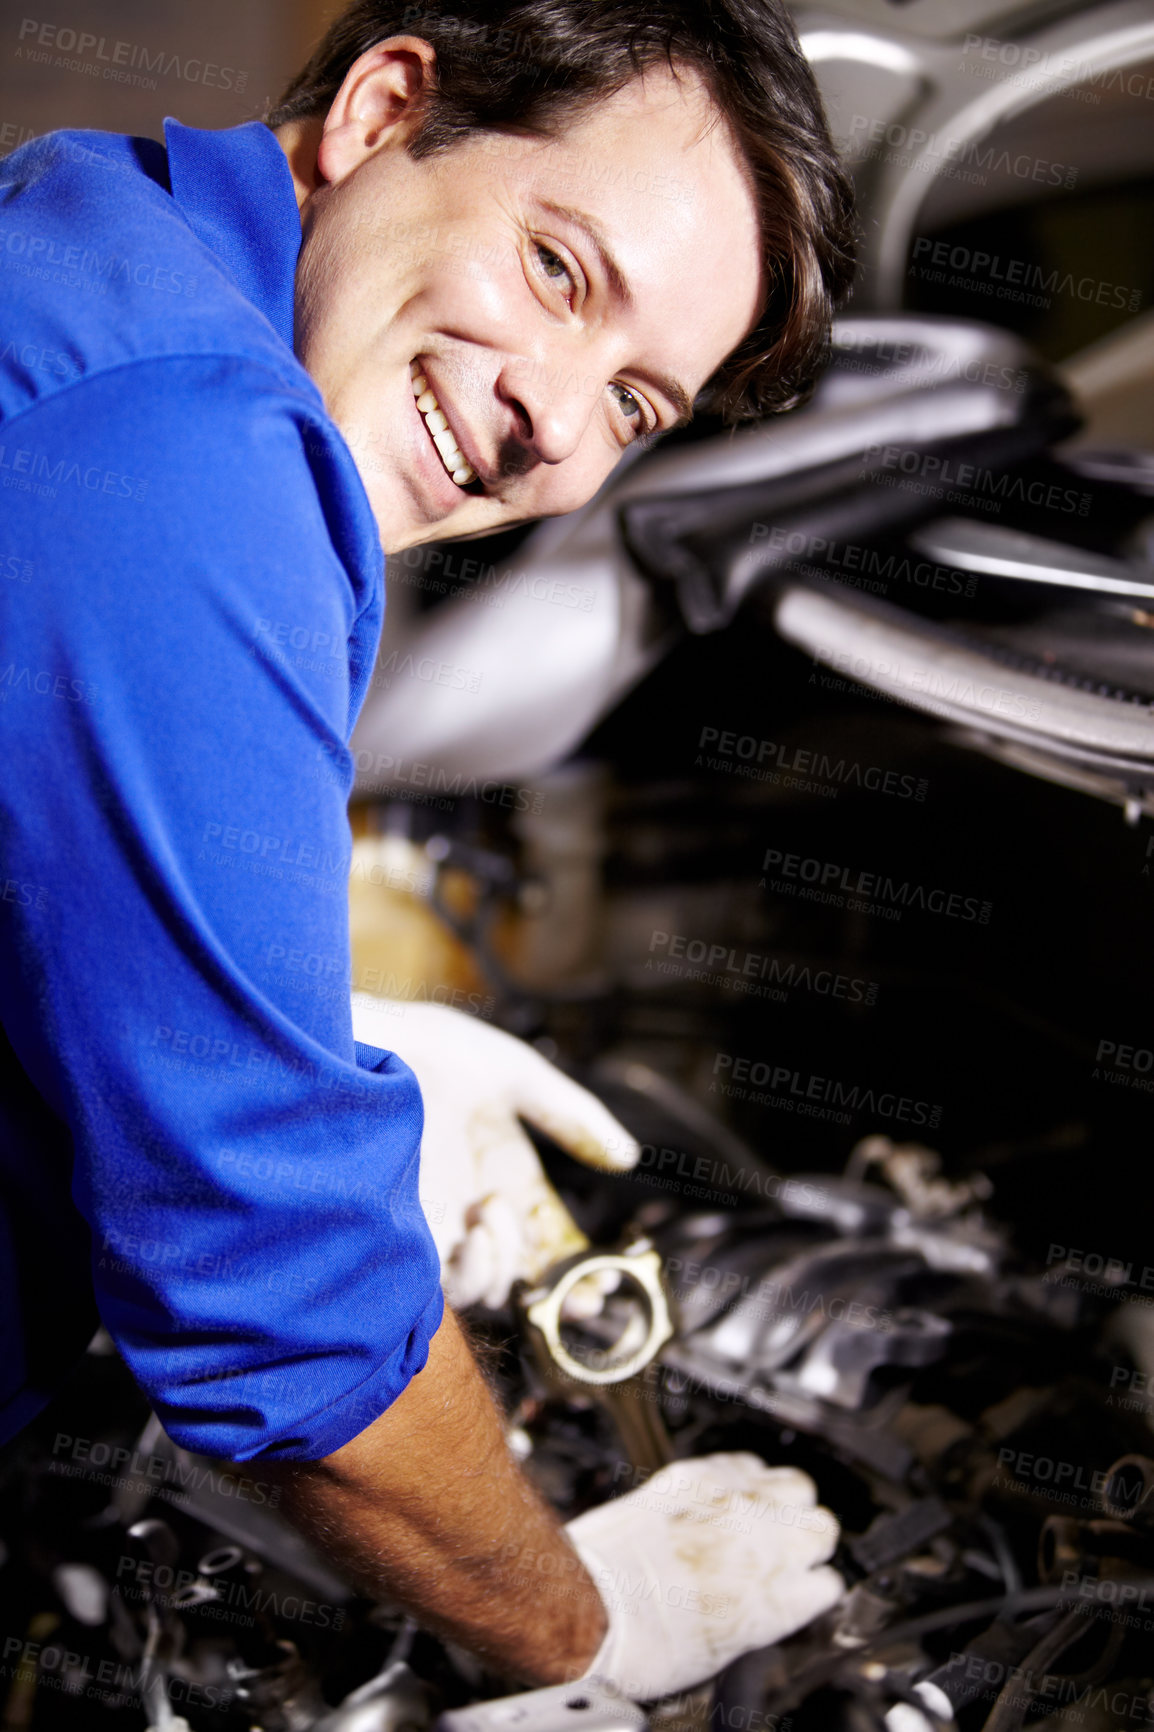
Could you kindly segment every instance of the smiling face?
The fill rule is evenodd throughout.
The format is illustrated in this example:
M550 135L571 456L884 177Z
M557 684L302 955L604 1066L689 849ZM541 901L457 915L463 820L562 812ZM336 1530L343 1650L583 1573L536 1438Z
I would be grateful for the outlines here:
M278 131L297 179L305 239L297 276L297 347L354 454L389 553L432 540L491 532L519 521L566 512L588 501L634 441L678 424L700 388L755 323L762 296L755 202L729 134L696 78L655 70L543 140L507 133L472 133L444 152L415 160L404 146L418 129L432 51L414 38L393 38L357 61L324 123L293 123Z

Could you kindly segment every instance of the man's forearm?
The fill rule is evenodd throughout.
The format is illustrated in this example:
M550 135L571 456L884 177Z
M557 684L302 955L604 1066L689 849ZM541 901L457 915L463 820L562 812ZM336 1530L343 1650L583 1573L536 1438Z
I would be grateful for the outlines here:
M286 1464L276 1470L286 1489L286 1511L365 1591L401 1604L426 1626L470 1649L498 1670L532 1683L557 1683L585 1671L603 1640L607 1621L599 1594L555 1518L522 1474L507 1448L501 1420L453 1314L447 1308L424 1369L385 1413L356 1438L320 1462Z

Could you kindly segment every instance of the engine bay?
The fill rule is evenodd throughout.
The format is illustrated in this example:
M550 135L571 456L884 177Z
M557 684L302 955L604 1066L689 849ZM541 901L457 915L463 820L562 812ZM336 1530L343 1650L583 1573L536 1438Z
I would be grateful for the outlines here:
M400 998L436 998L515 1030L593 1089L643 1145L631 1175L598 1175L538 1138L541 1160L597 1255L649 1259L656 1282L621 1283L594 1316L555 1308L553 1337L576 1377L542 1351L541 1290L467 1318L525 1469L565 1519L643 1484L661 1464L737 1449L804 1469L843 1527L835 1562L849 1588L839 1607L794 1637L734 1664L702 1692L646 1707L639 1723L690 1728L1017 1728L1049 1722L1112 1730L1150 1720L1154 1553L1150 1300L1138 1154L1148 1111L1142 1017L1127 988L1133 935L1143 911L1145 838L1110 806L974 756L920 718L810 683L813 666L768 633L732 630L673 655L600 731L587 758L535 783L524 801L380 799L360 811L354 869L354 982ZM389 1606L365 1603L279 1516L277 1487L253 1464L237 1468L187 1456L164 1437L106 1338L98 1337L75 1380L6 1456L1 1594L7 1613L6 1726L393 1729L486 1714L607 1726L635 1706L521 1697ZM872 869L924 894L866 912L808 861ZM381 978L368 906L384 942L404 919L429 923L408 973ZM759 780L737 774L752 741L771 740Z

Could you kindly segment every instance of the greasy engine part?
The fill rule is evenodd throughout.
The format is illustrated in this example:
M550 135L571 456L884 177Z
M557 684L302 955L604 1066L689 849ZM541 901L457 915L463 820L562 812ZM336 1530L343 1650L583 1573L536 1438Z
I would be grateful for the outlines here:
M520 1732L639 1732L647 1725L646 1716L638 1707L600 1684L558 1686L526 1693L517 1699L513 1710L507 1702L484 1703L443 1715L437 1723L437 1732L505 1732L514 1724Z
M844 1176L795 1174L760 1208L666 1213L652 1229L677 1330L644 1328L652 1360L643 1394L676 1457L735 1447L804 1467L841 1520L845 1599L819 1622L764 1654L744 1657L718 1680L708 1722L728 1729L886 1726L892 1732L956 1725L1005 1732L1058 1702L1074 1713L1123 1695L1145 1715L1141 1634L1154 1613L1154 1471L1144 1422L1108 1402L1098 1349L1110 1304L1030 1269L982 1210L989 1182L941 1178L931 1150L872 1137L853 1150ZM537 1691L505 1702L501 1684L385 1606L373 1609L297 1553L259 1476L167 1455L152 1421L124 1442L107 1421L79 1439L74 1417L58 1409L7 1462L9 1489L22 1488L29 1512L23 1533L11 1527L0 1589L32 1616L8 1643L7 1723L30 1728L180 1726L218 1732L425 1732L439 1713L446 1732L597 1717L621 1732L646 1724L636 1706ZM630 1486L647 1466L600 1406L603 1385L543 1382L531 1327L519 1358L506 1347L497 1364L516 1451L567 1517ZM91 1358L78 1412L132 1410L122 1367L107 1353ZM524 1305L562 1339L565 1295L604 1258L565 1267ZM478 1329L508 1343L512 1313L475 1314ZM701 1723L700 1705L664 1704L661 1724ZM111 1501L99 1469L112 1461L120 1470ZM585 1342L597 1342L597 1318L580 1317ZM606 1253L615 1273L629 1258ZM637 1376L628 1354L615 1367Z
M674 1333L662 1277L660 1258L644 1238L619 1253L580 1253L552 1269L544 1281L523 1295L521 1302L525 1324L541 1347L543 1362L565 1379L601 1388L623 1383L642 1371ZM579 1286L607 1275L614 1280L619 1301L629 1307L619 1336L576 1352L565 1339L566 1305Z
M580 1253L556 1266L541 1283L520 1296L518 1308L536 1366L548 1387L565 1395L575 1389L593 1391L615 1425L628 1456L636 1467L652 1471L673 1459L672 1446L655 1404L648 1400L642 1376L675 1333L660 1258L647 1239L640 1238L618 1253ZM582 1288L600 1289L591 1315L588 1305L574 1311L573 1298Z

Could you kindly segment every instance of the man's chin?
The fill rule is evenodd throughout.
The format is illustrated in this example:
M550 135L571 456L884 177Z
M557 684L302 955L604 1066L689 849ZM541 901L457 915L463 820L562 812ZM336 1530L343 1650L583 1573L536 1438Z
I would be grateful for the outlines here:
M434 539L450 539L468 541L483 539L505 530L533 521L528 515L503 515L499 521L492 522L481 527L463 531L453 531L452 535L440 534Z
M415 546L450 540L470 541L484 538L531 520L527 515L512 514L492 502L465 496L459 506L435 519L395 511L378 514L382 545L390 554L399 554Z
M382 498L382 490L378 488L375 494L370 491L370 501L376 518L382 546L389 554L400 553L429 541L454 538L455 532L453 526L462 516L461 507L440 508L424 500L411 497L405 488L399 500L396 492L391 490Z

